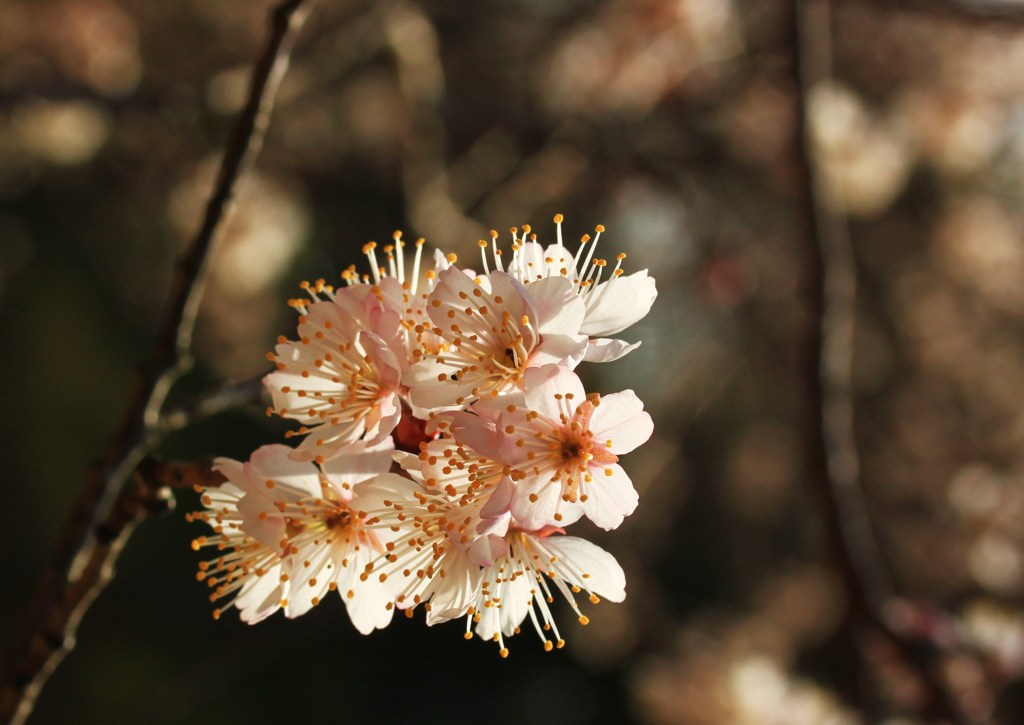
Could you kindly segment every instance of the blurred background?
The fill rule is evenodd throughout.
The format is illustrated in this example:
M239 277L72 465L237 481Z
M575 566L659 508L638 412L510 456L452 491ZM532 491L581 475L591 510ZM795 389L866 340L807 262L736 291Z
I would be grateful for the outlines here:
M507 662L490 643L462 641L460 625L429 628L404 618L369 638L357 634L334 599L296 621L278 616L251 629L230 616L213 622L183 514L197 505L191 493L180 495L176 512L140 525L118 563L118 576L85 617L74 650L47 684L31 723L403 722L793 724L920 723L920 685L893 651L855 625L826 543L818 504L804 475L798 350L806 317L798 287L802 268L789 26L785 4L768 0L321 0L302 33L265 145L216 258L195 341L199 365L178 394L260 374L275 337L295 329L285 302L301 279L338 276L368 240L387 240L395 229L469 256L485 231L530 223L543 241L553 241L552 215L563 212L570 240L605 224L604 251L629 253L628 270L649 268L660 294L650 317L624 335L645 344L622 362L585 369L590 390L636 389L657 422L654 439L626 460L642 504L617 532L586 532L617 556L627 571L627 601L589 607L586 630L563 615L567 648L548 655L528 632L512 640ZM906 603L890 613L952 648L937 664L946 682L985 722L1024 723L1024 8L1007 0L987 5L839 0L816 45L828 51L806 103L828 207L847 225L859 284L853 351L853 399L863 487L888 575ZM132 373L149 351L175 256L196 227L229 126L245 100L249 70L262 45L268 1L0 0L0 297L3 525L0 529L0 647L10 646L90 462L103 449L125 405ZM168 438L160 454L181 459L220 455L243 457L284 430L255 403Z

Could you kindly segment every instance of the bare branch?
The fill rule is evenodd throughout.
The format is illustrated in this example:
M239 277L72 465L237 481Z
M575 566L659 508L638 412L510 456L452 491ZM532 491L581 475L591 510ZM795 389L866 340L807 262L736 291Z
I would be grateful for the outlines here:
M943 679L941 670L943 651L926 639L909 637L893 628L884 615L886 605L893 600L893 591L872 527L859 479L859 456L854 436L851 374L856 303L856 269L844 221L821 201L820 185L813 159L807 116L807 93L814 83L827 75L828 53L821 52L829 36L829 0L793 0L791 7L792 76L794 87L796 128L794 163L799 173L798 204L801 250L804 261L803 298L807 308L807 322L801 346L799 371L804 388L804 429L806 477L818 497L831 549L844 582L852 615L884 639L918 678L928 701L922 707L929 718L958 723L972 722Z
M269 370L249 379L226 383L196 396L163 412L160 417L160 428L165 431L178 430L203 419L259 401L263 390L262 381Z
M150 489L166 488L171 489L193 489L197 487L210 488L216 487L227 481L223 474L213 470L209 461L202 460L189 462L165 461L149 456L141 462L136 472L136 479Z
M122 489L128 478L163 435L160 416L168 392L190 365L188 353L197 313L205 286L209 253L221 235L240 181L261 148L279 83L285 73L296 37L311 7L313 0L283 0L273 9L266 47L255 65L248 100L228 140L218 177L198 232L177 265L170 294L150 360L139 369L126 411L103 456L88 470L84 486L62 531L54 559L42 576L21 636L11 651L0 690L0 722L23 722L30 714L37 695L50 674L73 645L76 624L112 574L111 566L134 524L149 509L128 504Z

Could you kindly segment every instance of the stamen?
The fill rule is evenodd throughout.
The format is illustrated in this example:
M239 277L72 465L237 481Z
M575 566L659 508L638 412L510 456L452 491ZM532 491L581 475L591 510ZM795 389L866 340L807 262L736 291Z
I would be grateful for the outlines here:
M411 290L414 295L417 293L422 253L425 241L425 238L419 238L415 243L416 250L414 260L413 274L411 282Z
M400 284L405 284L404 265L404 251L405 244L402 238L402 234L401 230L397 230L393 233L393 237L397 251L397 277Z
M377 245L373 240L364 245L362 251L368 258L375 285L379 284L381 279L379 268L375 253L375 249Z

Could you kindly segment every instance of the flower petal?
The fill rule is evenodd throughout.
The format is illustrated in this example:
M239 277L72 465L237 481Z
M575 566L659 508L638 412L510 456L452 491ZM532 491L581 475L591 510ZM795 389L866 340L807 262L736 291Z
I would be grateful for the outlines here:
M654 279L648 276L646 269L632 274L612 279L597 286L588 296L586 317L581 327L581 331L593 337L602 337L616 333L642 319L649 311L657 295Z
M653 432L653 422L649 414L643 410L643 403L631 389L621 392L602 396L592 415L590 427L594 434L594 438L616 455L628 453L649 439Z
M630 479L623 469L616 464L610 464L600 469L592 471L592 480L587 485L585 491L587 498L582 504L584 514L596 525L606 530L615 529L621 524L624 518L635 511L639 497Z
M629 343L623 340L611 338L595 338L590 340L584 356L583 361L596 363L609 362L619 359L640 346L641 342Z

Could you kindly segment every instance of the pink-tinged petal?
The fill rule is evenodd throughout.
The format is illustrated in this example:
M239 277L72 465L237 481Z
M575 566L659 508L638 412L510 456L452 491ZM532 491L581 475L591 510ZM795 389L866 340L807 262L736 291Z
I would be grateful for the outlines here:
M370 445L375 445L385 442L393 442L391 437L401 420L402 416L401 402L399 396L395 395L381 401L381 403L373 413L367 417L367 429L365 433L365 442ZM330 445L330 451L320 452L324 458L333 457L339 453L338 444L343 444L348 442L343 439ZM310 437L316 434L311 432Z
M501 480L489 497L487 502L480 510L480 518L485 519L501 516L509 512L512 499L514 495L516 488L515 484L510 477L506 475Z
M622 602L625 598L625 575L621 567L612 555L589 541L572 536L554 536L543 539L542 546L556 557L557 561L549 566L564 580L612 602Z
M608 338L590 339L583 361L596 363L609 362L619 359L640 346L641 342L629 343L620 339Z
M516 265L516 274L521 274L524 282L531 283L550 276L561 276L575 279L576 275L573 255L565 247L558 244L552 244L545 248L535 242L524 242L518 254L521 258L521 271Z
M357 334L356 339L356 344L362 346L371 365L376 369L379 380L379 384L383 390L396 390L399 386L402 373L402 363L396 350L378 335L364 331Z
M485 396L471 406L471 411L484 419L495 423L503 413L507 412L510 407L523 407L525 403L524 393L520 390L513 390L498 396Z
M350 492L352 486L389 470L393 459L394 447L390 439L386 439L375 445L360 441L346 445L333 457L325 461L322 465L324 473L336 489ZM350 486L344 487L345 482Z
M269 495L273 497L287 496L295 498L320 496L321 489L318 471L314 466L290 459L293 449L283 445L266 445L256 450L244 468L250 477L263 483ZM266 486L266 481L272 481L274 485Z
M545 334L538 345L530 352L529 365L534 366L540 366L552 364L574 368L584 359L588 346L588 339L586 335Z
M582 503L583 513L596 525L606 530L615 529L621 524L624 518L635 511L639 497L628 476L622 468L616 464L610 464L601 468L591 469L592 480L586 484L584 491L588 499Z
M649 311L657 295L654 280L648 276L645 270L613 279L599 285L588 295L586 316L580 331L593 337L602 337L616 333L642 319Z
M589 427L593 431L595 442L617 455L628 453L648 440L653 432L653 422L649 414L643 411L643 404L631 389L621 392L602 396L599 404L594 410Z
M583 301L575 291L573 284L566 277L556 276L531 282L525 287L538 317L536 325L543 336L551 334L578 335L586 312L586 308Z
M490 536L505 537L512 522L511 514L507 509L503 513L487 518L482 518L476 527L476 533L483 537Z
M491 293L495 298L500 297L502 301L500 309L508 311L516 320L525 315L529 317L532 325L536 327L538 323L538 311L532 306L532 301L524 285L506 273L494 272L488 278L491 289Z
M468 556L471 562L479 566L490 566L494 564L495 560L508 554L508 545L503 536L488 534L477 538L468 549Z
M393 461L398 464L403 471L415 478L417 482L422 483L421 477L422 475L422 462L417 454L402 450L395 450L392 454Z
M277 554L281 554L281 543L285 536L286 524L280 512L274 505L272 499L265 494L257 493L248 493L237 502L237 510L243 519L241 528L247 534Z
M450 430L456 441L460 444L468 447L487 458L497 459L501 454L501 438L493 423L472 413L464 412L455 412L450 414Z
M571 394L569 409L573 410L586 400L586 392L580 378L567 368L555 365L548 365L541 367L528 369L524 375L524 385L526 406L543 416L558 422L560 414L566 412L566 404L560 400Z
M580 503L571 503L563 501L561 497L561 481L551 481L546 477L536 476L523 479L517 483L516 491L510 505L510 510L519 527L526 530L537 530L549 525L564 526L576 521L583 515ZM536 500L531 502L531 496L536 496ZM557 514L561 516L560 520L555 518Z
M316 302L308 305L304 316L305 322L299 325L300 333L310 330L322 329L326 328L346 332L355 333L359 328L360 313L363 308L363 299L353 299L354 295L365 297L366 293L359 290L348 291L343 289L341 295L336 295L335 300Z
M213 469L223 475L235 486L248 491L247 478L244 471L244 463L224 457L220 457L214 460ZM217 489L210 489L207 493L216 493Z

